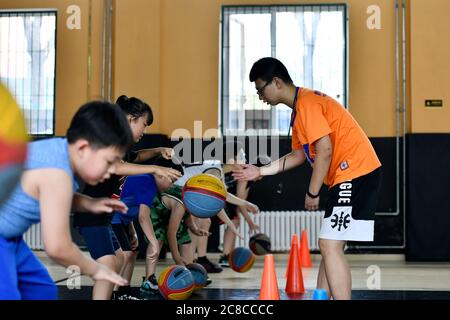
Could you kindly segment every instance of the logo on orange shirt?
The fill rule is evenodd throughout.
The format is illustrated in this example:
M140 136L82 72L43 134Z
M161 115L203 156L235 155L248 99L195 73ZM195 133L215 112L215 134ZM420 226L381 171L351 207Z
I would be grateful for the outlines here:
M349 168L348 162L347 161L343 161L342 163L341 161L340 168L341 170L345 170Z

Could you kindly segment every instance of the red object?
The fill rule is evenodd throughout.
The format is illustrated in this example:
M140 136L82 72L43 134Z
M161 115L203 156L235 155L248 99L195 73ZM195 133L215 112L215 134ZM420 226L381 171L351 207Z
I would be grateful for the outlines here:
M296 293L302 294L305 292L302 272L301 265L298 253L298 238L296 234L292 237L292 241L291 248L289 258L287 273L287 280L286 285L285 292L289 294L298 294Z
M290 252L288 259L288 262L285 275L285 278L287 278L289 266L291 263L291 258L292 252ZM297 248L298 246L298 238L297 234L293 234L291 244L291 249L292 251L292 244L295 240L295 243L297 243Z
M308 243L306 230L303 230L301 236L300 246L299 255L302 267L306 267L308 268L312 267L312 265L309 247Z
M274 258L272 254L266 254L264 260L264 266L260 291L260 300L280 300L279 293L278 284L276 276L274 261Z

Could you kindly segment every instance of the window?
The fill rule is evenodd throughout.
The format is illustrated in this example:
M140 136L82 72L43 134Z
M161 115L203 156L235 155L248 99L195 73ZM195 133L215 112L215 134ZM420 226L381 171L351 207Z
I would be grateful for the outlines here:
M259 100L253 84L248 79L249 72L254 62L263 57L270 56L275 57L285 64L295 84L324 92L346 106L346 31L346 5L292 5L290 6L226 6L222 8L222 26L221 105L221 121L222 131L225 136L234 135L282 135L288 132L291 110L285 106L272 107Z
M54 135L55 87L55 55L56 11L0 11L0 80L13 94L21 107L27 123L29 134L34 135Z

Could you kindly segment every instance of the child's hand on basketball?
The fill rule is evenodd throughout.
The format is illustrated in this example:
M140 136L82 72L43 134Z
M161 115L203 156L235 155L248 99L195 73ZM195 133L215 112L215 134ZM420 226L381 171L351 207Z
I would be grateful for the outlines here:
M250 164L242 164L244 165L240 165L241 169L234 169L233 172L233 176L236 180L249 181L254 181L261 177L260 168Z
M168 148L162 147L158 149L160 153L163 158L169 160L170 158L171 160L174 155L174 150L172 148Z
M110 213L117 211L121 213L126 214L128 210L128 207L121 201L116 199L108 198L95 198L90 202L89 207L89 211L93 213L99 214Z
M174 181L183 175L179 172L180 171L171 168L167 168L158 166L154 166L154 174L163 178L166 178L173 182Z
M104 265L97 263L98 268L96 272L92 275L92 279L96 281L108 281L117 285L122 286L127 285L128 281L123 278L118 274L110 269Z
M175 262L177 265L181 265L184 266L189 264L189 262L187 260L180 256L181 257L178 257L174 258Z

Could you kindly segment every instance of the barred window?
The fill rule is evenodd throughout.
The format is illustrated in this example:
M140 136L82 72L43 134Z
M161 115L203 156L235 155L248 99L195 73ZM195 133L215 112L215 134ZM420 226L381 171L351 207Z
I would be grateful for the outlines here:
M291 109L285 106L270 106L260 101L255 91L254 84L250 82L248 76L253 63L263 57L270 56L275 57L285 64L295 84L324 92L346 106L347 75L346 34L346 4L340 5L239 6L226 6L222 7L221 76L221 122L222 132L225 136L236 135L280 135L287 134L290 120Z
M28 127L29 135L54 135L55 93L55 63L56 11L31 11L27 10L11 11L0 10L0 80L12 93L21 107Z

